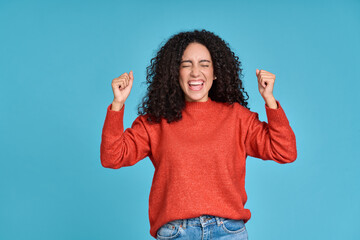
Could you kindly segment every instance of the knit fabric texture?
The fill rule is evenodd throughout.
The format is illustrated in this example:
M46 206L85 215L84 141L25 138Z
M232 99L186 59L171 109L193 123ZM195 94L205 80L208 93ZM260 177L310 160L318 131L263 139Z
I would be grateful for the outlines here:
M202 215L211 215L234 219L243 219L245 223L250 219L251 213L249 209L244 208L247 198L245 187L246 157L250 156L266 160L272 160L282 164L295 161L297 154L295 135L278 100L278 109L271 109L265 105L268 123L259 120L258 114L249 110L238 103L231 104L215 102L209 98L206 102L187 102L180 121L169 123L164 119L159 123L149 123L146 119L147 115L140 115L133 122L131 128L124 129L123 121L125 105L118 111L111 111L111 103L108 107L102 131L102 139L100 149L100 157L102 166L116 169L133 165L148 156L152 162L155 169L149 197L149 209L150 235L156 238L157 230L164 224L173 220L198 217Z

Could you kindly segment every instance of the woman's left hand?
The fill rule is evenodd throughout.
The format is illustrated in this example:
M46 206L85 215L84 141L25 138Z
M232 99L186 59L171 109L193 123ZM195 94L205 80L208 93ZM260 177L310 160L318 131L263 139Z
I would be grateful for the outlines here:
M273 95L273 91L275 79L275 75L269 72L264 70L260 70L256 69L256 73L258 81L258 85L259 91L261 95L265 101L268 106L272 108L277 108L277 105L275 99Z

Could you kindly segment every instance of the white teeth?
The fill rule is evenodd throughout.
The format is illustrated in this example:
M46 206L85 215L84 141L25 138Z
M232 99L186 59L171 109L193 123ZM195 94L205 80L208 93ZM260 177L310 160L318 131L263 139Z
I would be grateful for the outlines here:
M203 82L201 81L199 82L192 82L188 84L194 86L199 85L203 85Z

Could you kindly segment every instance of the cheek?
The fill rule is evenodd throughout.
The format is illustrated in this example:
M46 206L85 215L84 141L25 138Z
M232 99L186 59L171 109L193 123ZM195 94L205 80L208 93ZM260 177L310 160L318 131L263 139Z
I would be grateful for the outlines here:
M207 76L213 78L214 72L213 74L213 70L208 70L206 73Z
M185 80L180 73L179 78L179 84L181 88L184 88L185 86Z
M187 72L183 71L180 71L179 74L179 80L181 84L185 84L185 82L187 82L188 77L187 76Z
M182 78L184 78L186 76L187 72L185 69L181 69L179 72L179 76Z

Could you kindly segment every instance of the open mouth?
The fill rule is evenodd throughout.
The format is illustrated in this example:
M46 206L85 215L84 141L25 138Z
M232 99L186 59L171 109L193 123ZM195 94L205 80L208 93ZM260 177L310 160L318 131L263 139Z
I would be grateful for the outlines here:
M204 82L202 81L193 81L188 83L190 89L194 91L198 91L202 89L204 85Z

